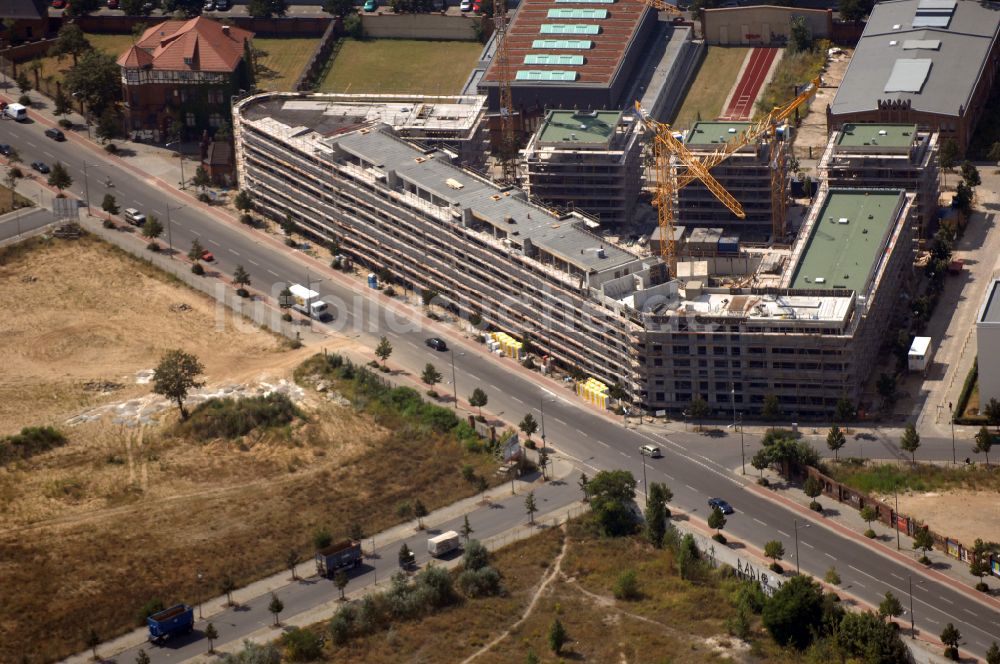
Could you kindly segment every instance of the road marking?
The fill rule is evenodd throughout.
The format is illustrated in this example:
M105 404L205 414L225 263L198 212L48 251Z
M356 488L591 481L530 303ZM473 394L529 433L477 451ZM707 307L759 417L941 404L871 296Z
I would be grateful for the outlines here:
M978 618L978 615L970 610L966 608L963 608L963 611L973 616Z
M862 588L866 588L866 586L860 582L859 581L855 581L854 583L853 581L853 585L856 585Z
M199 236L201 236L201 233L193 229L191 229L191 232L196 235Z
M663 473L666 478L672 481L674 481L674 477L668 474L664 473Z
M44 154L54 160L57 158L51 153L47 151L43 151L43 155Z
M238 256L240 255L237 251L230 249L228 249L229 252L233 254Z
M524 405L524 401L517 397L512 395L512 398L519 403L523 405Z
M823 554L832 560L836 561L837 559L836 557L826 552Z
M27 145L33 148L37 148L37 146L29 141L26 141Z
M697 489L688 484L685 484L686 487L690 490L697 493Z
M925 618L926 621L933 624L938 625L941 623L931 618Z
M811 549L815 549L815 547L807 542L803 540L801 543Z
M268 269L267 272L276 277L280 276L275 272L272 270Z
M943 597L940 597L939 595L939 599L951 605L954 605L954 602Z
M756 518L753 518L754 521L761 525L766 527L767 525L766 523Z
M857 572L877 582L883 582L882 580L862 570L851 565L848 566L852 569Z
M468 372L467 371L467 375L475 381L478 382L480 382L480 378L477 376Z
M903 579L904 578L894 573L890 572L891 575L896 578L902 581Z
M791 536L787 533L778 529L777 532L782 535L786 537L790 537Z
M559 418L557 417L553 417L554 420L564 426L567 426L565 422Z
M259 266L259 264L253 260L248 258L248 262L252 264L252 265Z
M625 458L629 458L630 455L625 452L621 451L619 451L621 455L627 457Z
M610 449L610 445L605 442L601 440L597 440L598 443L603 446L609 449Z
M211 239L207 239L206 241L216 246L221 247L221 244Z

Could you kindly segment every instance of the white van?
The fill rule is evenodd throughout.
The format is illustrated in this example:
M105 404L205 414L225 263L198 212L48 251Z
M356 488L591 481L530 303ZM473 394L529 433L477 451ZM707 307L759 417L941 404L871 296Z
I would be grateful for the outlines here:
M138 210L134 208L127 208L124 212L124 219L130 224L137 226L142 226L146 220L146 216Z
M642 455L647 456L651 458L661 458L662 454L660 448L656 446L647 444L648 445L643 445L640 449Z
M459 548L460 544L460 535L455 531L448 531L444 533L428 539L428 552L431 556L438 557Z
M18 103L12 103L7 105L3 112L5 116L16 121L21 122L28 120L27 107Z

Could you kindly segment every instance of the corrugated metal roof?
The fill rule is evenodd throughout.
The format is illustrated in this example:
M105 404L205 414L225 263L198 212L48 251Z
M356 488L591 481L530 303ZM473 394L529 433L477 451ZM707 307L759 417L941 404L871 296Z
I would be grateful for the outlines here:
M941 46L941 40L932 39L930 40L904 40L902 46L903 50L939 50Z
M590 19L594 20L607 18L608 12L606 9L574 8L552 8L547 11L547 18L552 19Z
M558 34L581 35L597 35L600 31L600 26L592 24L542 24L540 27L540 34Z
M532 48L545 49L589 49L593 48L593 42L589 40L564 40L543 39L539 40L534 40L532 44Z
M940 16L936 15L917 15L912 22L912 27L917 28L922 27L943 28L947 28L951 20L951 15L945 15Z
M919 0L917 8L920 10L954 10L957 5L957 0Z
M578 72L572 71L544 70L518 70L516 74L515 80L528 81L575 81L578 77Z
M581 55L555 54L527 54L524 58L524 64L547 65L584 65L584 57Z
M904 92L919 93L923 86L931 70L932 60L924 58L916 59L896 60L892 70L883 90L885 92Z

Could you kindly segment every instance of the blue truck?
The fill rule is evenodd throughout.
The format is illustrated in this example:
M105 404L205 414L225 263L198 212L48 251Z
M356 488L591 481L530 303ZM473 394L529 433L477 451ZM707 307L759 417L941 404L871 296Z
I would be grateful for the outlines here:
M360 542L352 540L344 540L319 550L316 554L316 561L317 573L321 576L330 578L339 570L348 567L357 567L362 563L363 554Z
M179 604L151 615L146 619L149 631L148 640L158 645L165 639L188 634L193 630L194 622L194 611L192 607L185 604Z

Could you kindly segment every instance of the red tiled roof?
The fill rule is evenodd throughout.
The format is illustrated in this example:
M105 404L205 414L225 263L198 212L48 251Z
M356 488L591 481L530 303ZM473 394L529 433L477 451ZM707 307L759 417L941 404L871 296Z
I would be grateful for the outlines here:
M125 67L138 67L149 66L157 70L184 71L232 72L243 57L245 40L253 39L254 33L232 26L225 26L215 21L202 17L197 17L187 21L172 20L161 23L146 30L138 42L118 59L118 65ZM137 53L146 53L145 58Z
M508 31L507 44L512 77L517 70L569 70L578 72L577 84L592 84L609 85L620 66L625 53L648 8L643 0L617 0L610 4L599 4L564 2L557 3L553 0L522 0ZM527 54L560 54L583 55L586 63L581 66L549 65L524 65L524 59ZM595 24L601 27L599 35L563 35L543 34L540 30L542 24ZM604 19L551 19L547 17L548 9L606 9L609 15ZM533 48L533 41L546 39L563 40L585 40L593 42L593 48L584 51L539 49ZM495 82L498 78L495 57L483 77L484 82ZM534 81L531 85L546 85Z

